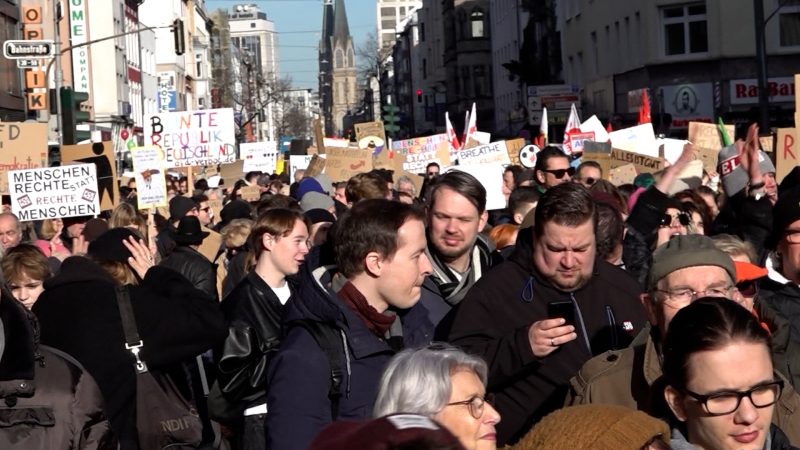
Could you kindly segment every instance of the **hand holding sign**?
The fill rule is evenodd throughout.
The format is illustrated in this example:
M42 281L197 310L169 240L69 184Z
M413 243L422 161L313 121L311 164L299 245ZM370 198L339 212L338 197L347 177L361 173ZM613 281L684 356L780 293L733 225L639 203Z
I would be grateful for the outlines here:
M759 144L758 133L759 129L756 123L752 123L748 129L746 140L742 146L736 145L739 152L741 164L748 174L750 180L752 184L761 183L762 176L759 164Z

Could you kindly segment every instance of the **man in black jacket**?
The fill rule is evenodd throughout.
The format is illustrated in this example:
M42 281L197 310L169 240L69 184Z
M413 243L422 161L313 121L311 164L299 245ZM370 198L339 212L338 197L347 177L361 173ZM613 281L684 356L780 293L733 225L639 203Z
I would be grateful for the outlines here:
M202 291L212 298L218 300L216 285L216 267L205 256L198 252L198 248L209 234L208 230L203 232L198 216L184 216L180 221L176 230L169 230L170 237L177 244L172 254L161 262L160 265L171 269L183 275L198 289Z
M535 213L535 227L520 231L516 248L510 259L485 275L469 292L457 312L449 340L470 353L482 355L489 365L488 390L496 394L496 407L503 417L497 428L499 445L514 443L545 415L562 406L570 379L588 359L607 350L625 347L645 324L645 314L637 300L642 288L623 270L596 258L595 233L597 221L594 203L588 190L580 184L565 183L548 190L540 200Z

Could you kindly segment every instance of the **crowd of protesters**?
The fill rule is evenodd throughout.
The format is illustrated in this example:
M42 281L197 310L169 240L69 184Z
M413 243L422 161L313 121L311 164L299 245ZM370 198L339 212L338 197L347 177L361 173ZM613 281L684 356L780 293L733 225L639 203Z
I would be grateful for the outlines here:
M428 165L421 189L409 178L378 169L341 181L296 170L291 184L285 175L249 173L226 190L217 176L195 182L168 180L168 207L147 211L137 210L135 180L120 186L122 202L99 218L75 217L22 223L8 210L0 214L3 288L0 306L0 446L4 449L101 449L148 450L140 440L137 405L137 363L170 379L201 420L203 437L186 448L268 450L337 449L675 449L786 450L800 446L800 250L800 169L796 168L778 184L770 157L759 148L758 129L751 125L731 146L721 149L720 158L738 157L739 166L729 173L704 172L702 179L683 179L680 174L695 157L691 144L663 172L639 174L633 183L615 186L595 161L580 161L553 145L540 151L534 168L505 167L502 190L507 208L487 211L487 191L479 180L465 172ZM129 296L143 351L131 353L118 300L122 288ZM246 202L238 193L244 186L259 186L260 200Z

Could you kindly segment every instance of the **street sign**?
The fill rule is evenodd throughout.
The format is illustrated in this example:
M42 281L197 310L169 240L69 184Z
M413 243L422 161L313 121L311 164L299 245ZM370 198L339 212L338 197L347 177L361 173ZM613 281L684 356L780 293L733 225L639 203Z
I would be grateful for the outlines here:
M18 68L23 69L31 68L35 68L40 66L39 62L41 61L37 59L18 59L16 60L17 66Z
M4 56L8 59L35 59L48 58L54 56L54 42L51 40L8 40L4 42L3 51Z

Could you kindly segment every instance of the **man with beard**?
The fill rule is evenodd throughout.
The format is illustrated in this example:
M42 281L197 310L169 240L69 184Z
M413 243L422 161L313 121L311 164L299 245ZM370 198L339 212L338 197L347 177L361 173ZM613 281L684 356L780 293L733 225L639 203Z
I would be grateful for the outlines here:
M454 314L450 313L463 300L467 292L489 268L498 263L499 259L488 239L479 234L485 226L488 219L486 208L486 191L477 179L471 175L460 171L452 171L437 177L431 188L428 209L428 246L426 252L433 266L433 272L425 281L421 302L429 312L430 319L437 327L437 338L446 336Z
M448 341L464 348L468 353L481 355L489 365L487 390L496 396L495 406L503 418L497 428L498 445L513 444L544 416L563 406L570 378L576 374L584 362L606 350L624 348L645 324L645 314L637 299L641 289L636 281L623 270L596 258L596 239L597 216L591 193L578 183L564 183L548 190L539 201L535 214L535 226L520 232L515 250L508 260L487 274L470 290L456 314Z

